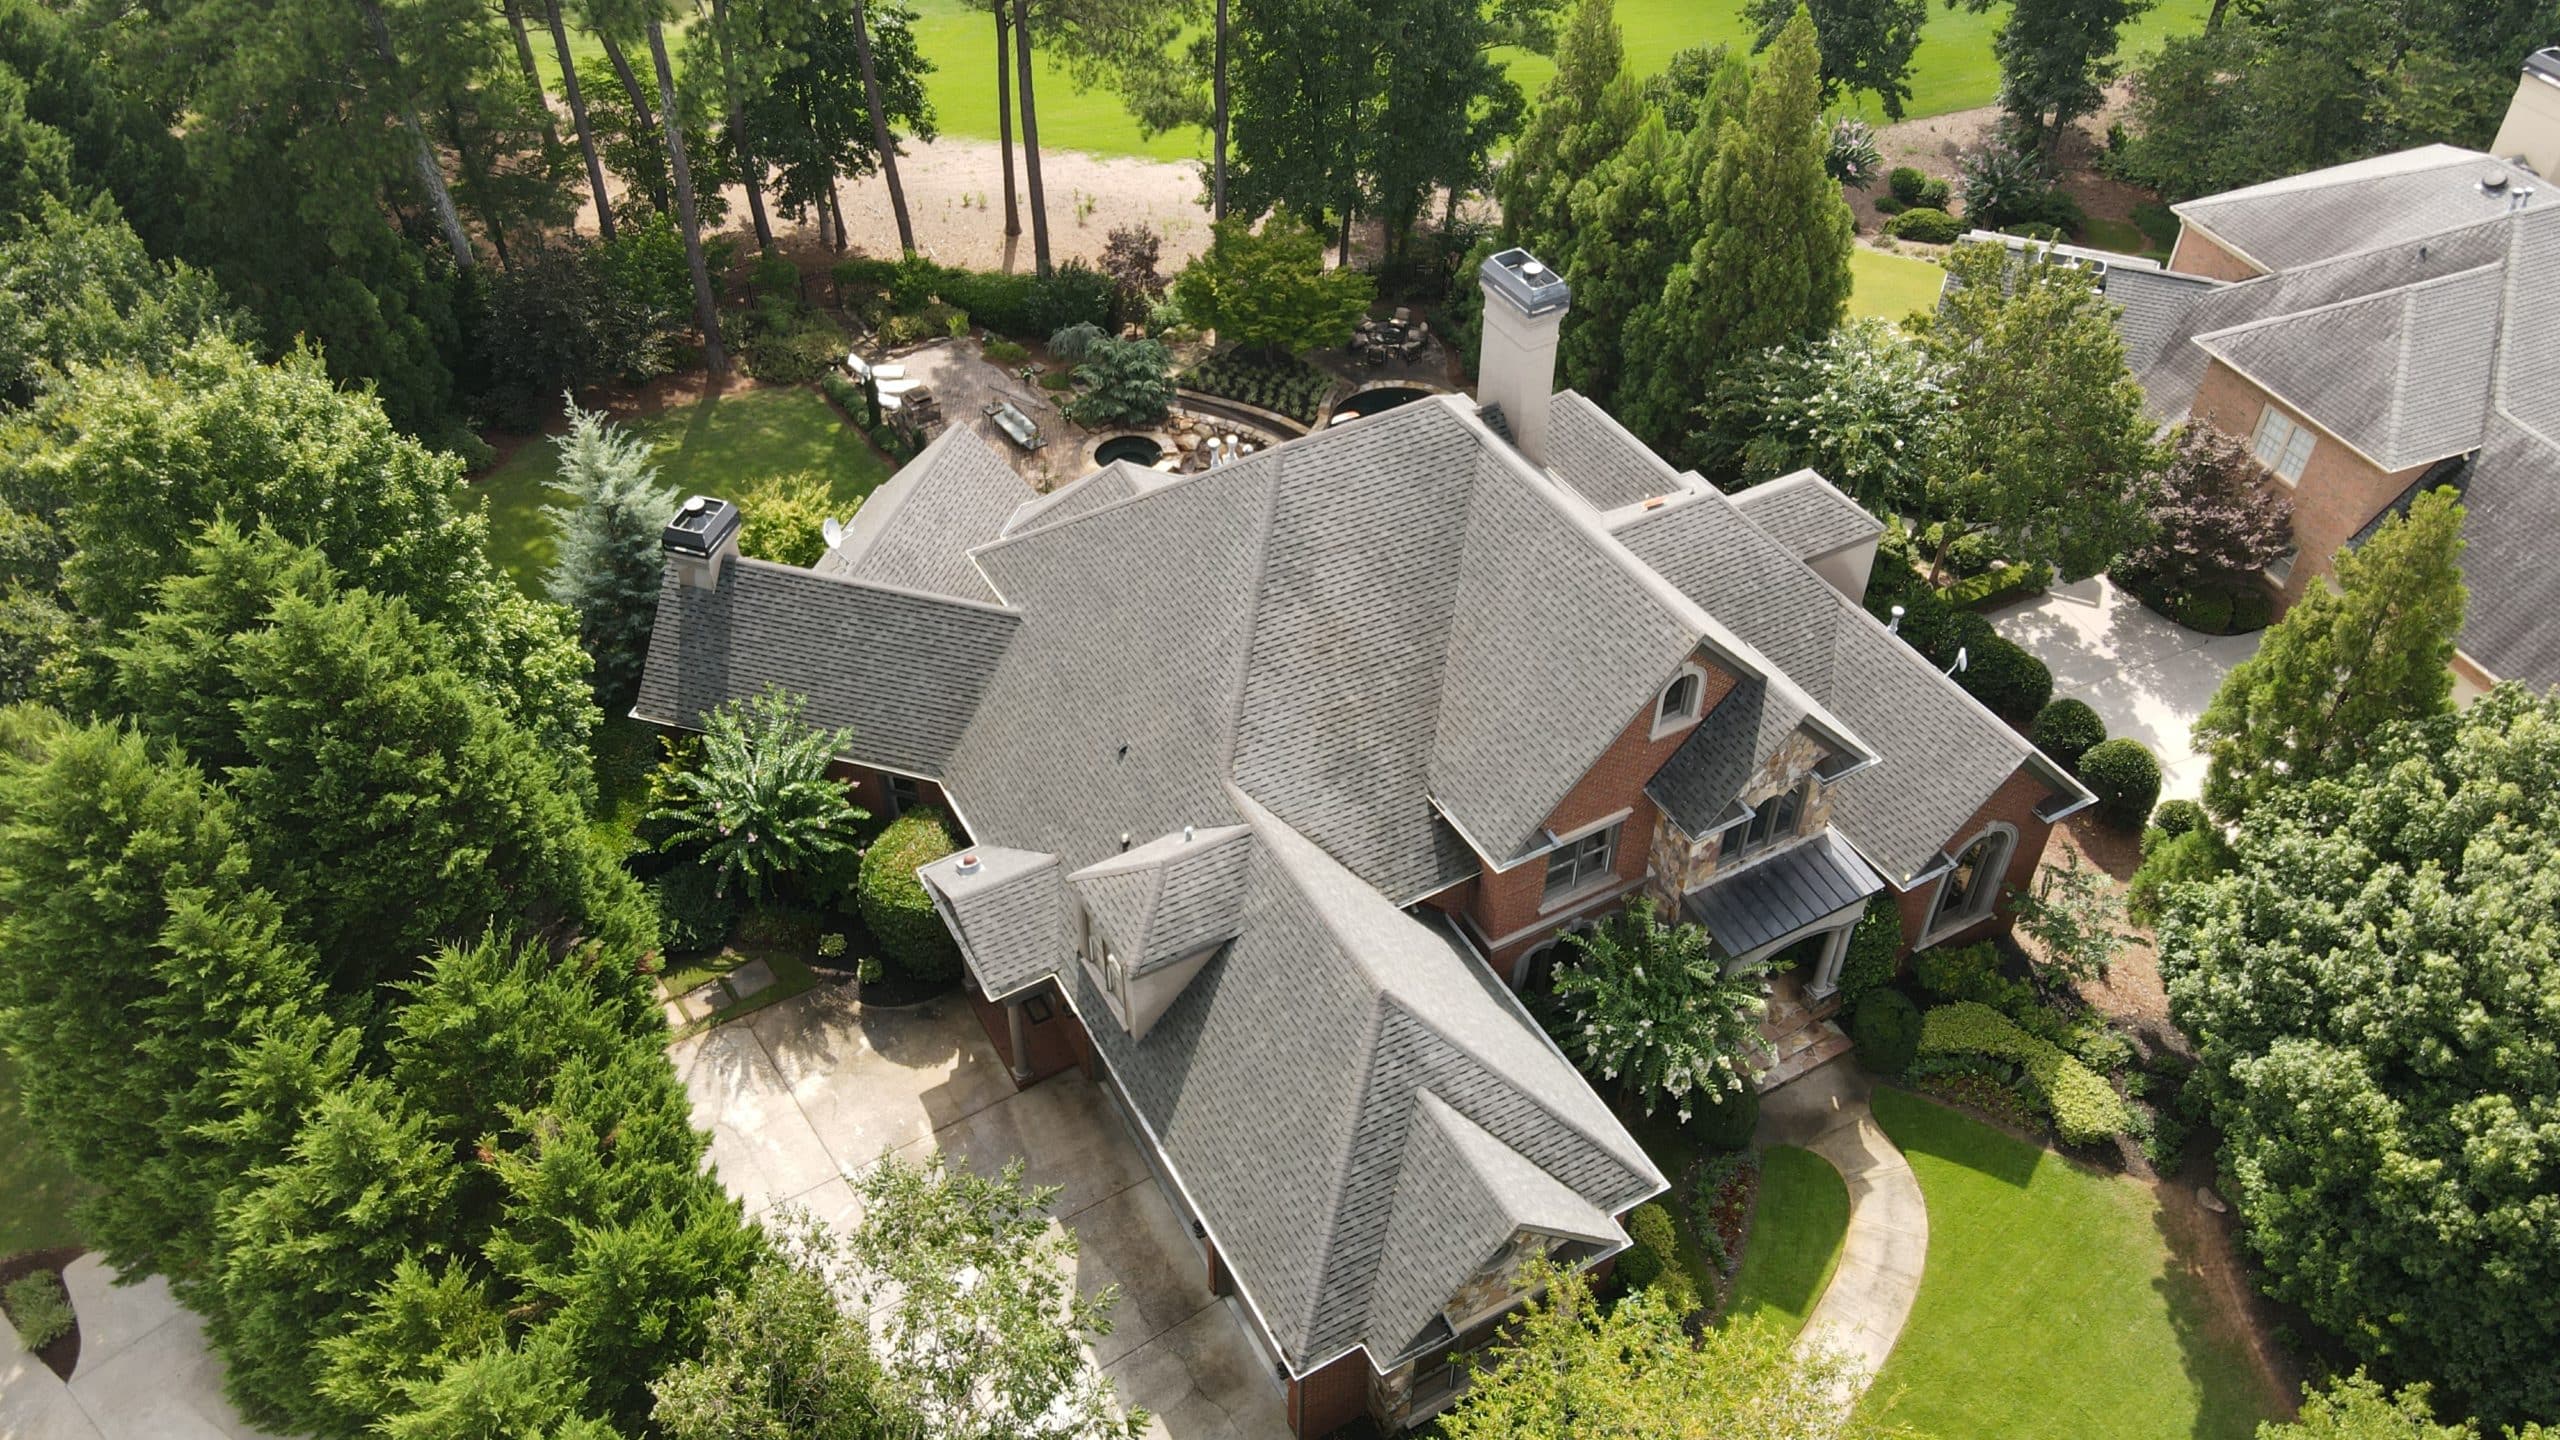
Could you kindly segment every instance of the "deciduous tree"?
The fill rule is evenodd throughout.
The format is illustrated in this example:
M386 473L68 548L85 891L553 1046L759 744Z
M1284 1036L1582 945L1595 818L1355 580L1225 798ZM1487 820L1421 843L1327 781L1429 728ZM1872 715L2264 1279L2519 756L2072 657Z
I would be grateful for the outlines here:
M1558 1042L1589 1074L1618 1086L1651 1113L1657 1104L1670 1103L1685 1124L1697 1106L1753 1083L1748 1058L1758 1043L1758 1021L1767 1008L1761 985L1767 965L1734 966L1716 950L1704 928L1685 921L1666 924L1657 918L1649 900L1641 897L1592 933L1567 936L1568 955L1555 965L1554 988L1561 1015Z
M1188 321L1217 331L1220 342L1274 354L1292 354L1345 343L1374 296L1374 281L1355 270L1325 268L1322 239L1309 226L1288 214L1274 214L1257 234L1244 219L1232 219L1214 227L1212 244L1176 280L1176 292Z
M1806 0L1820 40L1822 102L1828 107L1845 92L1872 92L1888 119L1901 120L1912 93L1908 75L1928 14L1928 0ZM1750 0L1744 13L1759 28L1756 45L1764 49L1780 34L1798 7L1787 0Z
M2118 570L2141 583L2171 592L2245 583L2293 549L2292 505L2268 483L2269 476L2244 444L2207 424L2186 426L2169 461L2152 485L2149 537L2126 553Z
M2017 0L1995 35L1993 49L2002 69L2001 105L2024 140L2048 154L2063 131L2081 117L2097 111L2105 86L2118 73L2114 58L2123 26L2149 10L2154 0ZM1987 10L1992 0L1960 0L1977 14Z
M1880 321L1858 319L1809 344L1777 348L1737 366L1719 382L1697 414L1700 465L1713 478L1755 484L1808 466L1877 513L1919 509L1955 402L1933 357L1899 330Z

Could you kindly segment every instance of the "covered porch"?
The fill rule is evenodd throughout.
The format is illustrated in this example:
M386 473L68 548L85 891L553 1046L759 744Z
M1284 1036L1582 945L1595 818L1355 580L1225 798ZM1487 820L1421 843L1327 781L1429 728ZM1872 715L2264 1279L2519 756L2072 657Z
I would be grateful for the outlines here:
M1770 976L1768 1009L1760 1026L1766 1054L1759 1061L1758 1089L1765 1094L1848 1050L1851 1042L1832 1018L1850 940L1870 897L1886 888L1884 880L1836 833L1825 830L1766 858L1714 877L1682 899L1683 917L1702 925L1736 965L1762 963L1801 947L1809 951L1802 965Z

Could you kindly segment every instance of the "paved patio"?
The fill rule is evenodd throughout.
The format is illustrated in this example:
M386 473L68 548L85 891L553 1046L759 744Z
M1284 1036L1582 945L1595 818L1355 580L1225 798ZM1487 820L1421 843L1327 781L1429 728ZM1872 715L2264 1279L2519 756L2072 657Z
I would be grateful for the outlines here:
M93 1253L65 1268L65 1283L81 1328L81 1350L71 1381L64 1383L23 1348L5 1319L0 1317L0 1440L268 1440L268 1433L245 1423L222 1394L223 1368L206 1345L201 1319L174 1302L165 1279L153 1277L131 1287L114 1286L115 1272Z
M1148 1433L1170 1440L1240 1440L1287 1435L1281 1387L1246 1334L1233 1303L1210 1294L1200 1251L1151 1175L1135 1139L1100 1089L1073 1070L1018 1092L968 1006L957 997L899 1010L863 1009L843 987L825 986L744 1020L680 1041L670 1053L694 1101L694 1122L712 1132L712 1158L725 1183L755 1215L789 1200L838 1225L858 1218L860 1207L849 1179L890 1150L919 1159L929 1147L985 1173L1020 1157L1029 1183L1064 1187L1050 1210L1080 1241L1076 1283L1085 1294L1116 1283L1121 1289L1112 1332L1094 1350L1127 1404L1143 1406L1156 1417Z
M2184 628L2150 611L2103 576L2054 588L2040 598L1998 611L1990 617L1996 631L2037 655L2053 670L2056 696L2081 698L2099 712L2110 735L2138 739L2159 757L2163 771L2162 798L2197 798L2207 763L2192 747L2190 731L2229 670L2255 653L2261 635L2210 636Z

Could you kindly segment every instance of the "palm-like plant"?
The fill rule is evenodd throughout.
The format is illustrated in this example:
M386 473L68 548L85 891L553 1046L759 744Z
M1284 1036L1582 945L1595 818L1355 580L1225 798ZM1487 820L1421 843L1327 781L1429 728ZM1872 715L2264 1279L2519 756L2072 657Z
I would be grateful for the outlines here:
M1742 1090L1753 1081L1745 1059L1760 1042L1758 1024L1767 1007L1762 984L1767 964L1733 965L1717 953L1704 928L1692 923L1661 924L1649 899L1639 898L1596 932L1566 937L1572 956L1557 965L1553 983L1563 1019L1556 1039L1588 1075L1620 1083L1649 1115L1665 1097L1675 1104L1680 1121L1688 1122L1699 1095Z
M750 700L729 702L709 713L696 764L662 771L655 788L659 801L649 818L671 825L659 848L671 851L700 847L700 863L717 869L723 894L736 884L750 901L767 898L779 878L789 875L813 876L857 852L855 826L869 818L842 784L826 775L831 760L851 746L848 732L823 730L803 722L803 702L775 689Z

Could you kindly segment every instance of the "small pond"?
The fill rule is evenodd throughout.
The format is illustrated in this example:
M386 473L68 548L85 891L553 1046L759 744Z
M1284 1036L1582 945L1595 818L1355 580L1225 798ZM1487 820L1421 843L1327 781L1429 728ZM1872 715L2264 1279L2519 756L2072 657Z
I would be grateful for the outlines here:
M1371 415L1419 401L1437 392L1427 388L1412 386L1379 386L1356 393L1336 407L1332 419L1337 423L1347 418Z
M1104 441L1097 448L1094 455L1097 466L1107 466L1120 460L1141 467L1152 467L1160 461L1165 453L1164 448L1157 440L1144 435L1120 435Z

